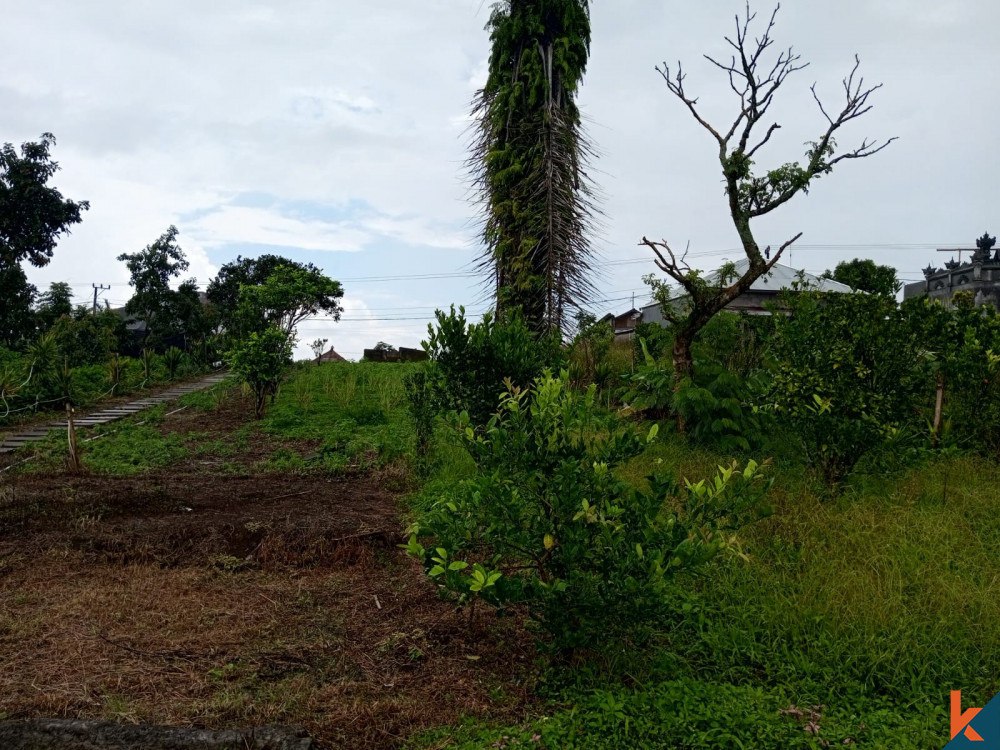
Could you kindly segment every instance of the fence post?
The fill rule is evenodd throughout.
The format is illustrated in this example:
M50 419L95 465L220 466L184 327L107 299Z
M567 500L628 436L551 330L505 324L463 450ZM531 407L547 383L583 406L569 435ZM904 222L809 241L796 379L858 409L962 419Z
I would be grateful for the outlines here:
M73 467L75 471L79 471L81 467L77 447L74 420L74 411L70 403L66 402L68 439L70 458Z

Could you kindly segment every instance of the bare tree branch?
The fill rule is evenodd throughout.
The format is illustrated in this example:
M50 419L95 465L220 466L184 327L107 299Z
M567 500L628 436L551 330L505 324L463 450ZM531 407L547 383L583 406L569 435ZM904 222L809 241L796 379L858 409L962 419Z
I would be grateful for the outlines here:
M657 65L655 69L663 78L667 85L669 90L683 102L698 122L714 136L721 146L723 140L717 131L706 121L701 116L696 109L697 99L691 99L687 97L683 86L684 76L681 65L679 61L676 76L672 79L670 74L669 68L664 61L662 69Z
M775 210L801 192L807 192L812 180L831 171L842 160L865 158L885 149L896 138L880 141L865 139L853 150L837 152L834 136L841 127L871 111L870 97L882 84L865 87L858 56L848 76L843 79L844 103L837 112L824 105L814 83L810 89L825 121L824 130L808 150L804 162L784 164L763 173L753 174L753 159L782 127L779 122L771 122L761 136L762 124L776 96L790 75L807 67L791 46L775 54L770 53L779 5L775 7L760 36L754 37L750 30L756 18L747 0L744 14L737 14L735 35L724 37L733 53L727 62L705 54L705 58L728 77L729 87L739 99L738 112L724 132L707 122L697 109L698 100L687 94L680 62L674 76L665 64L657 68L672 94L682 101L700 125L710 132L719 144L719 157L726 186L730 214L750 266L731 286L720 274L717 285L706 284L687 264L683 255L680 260L666 241L655 242L643 237L640 244L653 250L655 266L680 285L693 304L683 314L664 303L664 316L674 324L674 382L676 390L693 369L690 345L698 331L719 311L749 289L759 276L770 271L801 233L788 240L767 260L763 257L751 230L751 220ZM683 420L678 416L678 428L683 430Z
M842 82L845 95L844 105L836 117L831 117L816 91L816 83L811 86L813 97L827 122L827 128L809 154L810 158L804 170L804 179L773 196L749 212L751 217L763 216L786 202L799 192L807 189L810 180L817 175L830 172L833 166L842 160L863 158L876 154L898 138L892 137L883 142L863 140L860 146L851 151L834 155L834 135L843 125L869 112L873 105L868 103L869 97L882 87L880 83L865 89L863 77L857 75L861 60L855 54L855 62L850 73Z
M768 142L771 136L776 130L781 128L781 125L777 123L773 123L767 131L763 139L747 153L747 158L752 158L752 157L756 151Z

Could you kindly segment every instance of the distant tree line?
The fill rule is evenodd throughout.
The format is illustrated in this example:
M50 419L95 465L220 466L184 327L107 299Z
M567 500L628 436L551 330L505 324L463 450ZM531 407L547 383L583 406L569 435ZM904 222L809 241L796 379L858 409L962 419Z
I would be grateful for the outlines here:
M179 230L173 225L144 249L117 256L128 270L133 294L121 310L93 305L74 305L70 284L56 281L44 293L28 282L23 265L44 266L51 260L59 238L80 222L90 203L68 199L48 183L59 167L49 153L56 139L46 132L38 142L26 142L17 149L7 142L0 151L0 416L9 410L9 400L32 391L40 402L41 372L64 368L69 383L72 368L108 364L109 380L116 386L121 375L120 355L142 358L147 380L153 353L162 353L171 377L175 375L184 356L197 368L225 359L237 375L250 384L257 395L258 414L291 358L298 323L321 312L339 321L343 288L314 265L272 255L237 259L224 265L202 294L195 279L180 280L191 264L177 241Z

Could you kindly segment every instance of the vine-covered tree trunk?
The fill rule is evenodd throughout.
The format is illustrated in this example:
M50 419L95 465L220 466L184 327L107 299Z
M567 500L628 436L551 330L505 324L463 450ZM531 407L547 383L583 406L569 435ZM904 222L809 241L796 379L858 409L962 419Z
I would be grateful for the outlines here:
M508 0L497 5L488 24L493 44L487 83L475 100L476 134L469 167L474 189L483 207L482 231L485 248L479 265L495 282L498 311L519 309L533 329L540 333L562 329L569 307L578 306L591 293L589 232L593 213L592 192L585 168L592 151L582 134L580 114L574 100L589 57L590 30L588 0Z

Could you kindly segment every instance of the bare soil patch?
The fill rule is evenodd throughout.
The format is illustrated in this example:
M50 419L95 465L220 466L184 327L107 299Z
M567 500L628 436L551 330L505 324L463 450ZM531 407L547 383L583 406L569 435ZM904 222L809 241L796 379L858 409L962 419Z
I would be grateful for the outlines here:
M338 480L317 476L221 473L214 464L192 459L156 473L122 478L65 474L0 476L0 718L61 717L152 723L213 729L272 724L304 726L322 747L382 748L398 746L419 730L456 722L465 714L516 722L526 711L533 650L517 619L497 620L482 614L473 622L437 597L434 587L398 547L401 525L396 497L375 476ZM219 414L186 410L163 421L162 429L208 432L207 441L223 438L244 427L244 419L224 408ZM256 461L264 443L251 441L244 461Z

